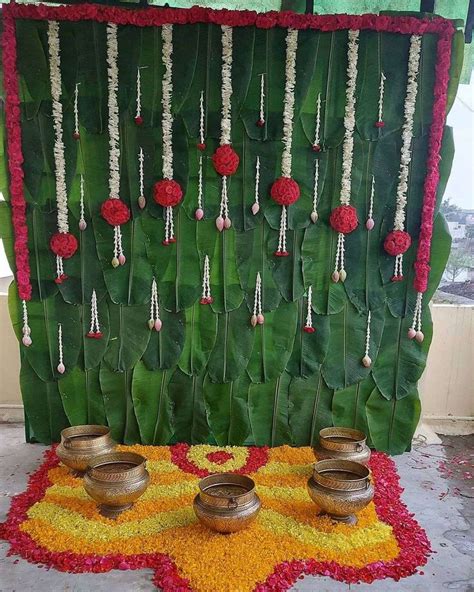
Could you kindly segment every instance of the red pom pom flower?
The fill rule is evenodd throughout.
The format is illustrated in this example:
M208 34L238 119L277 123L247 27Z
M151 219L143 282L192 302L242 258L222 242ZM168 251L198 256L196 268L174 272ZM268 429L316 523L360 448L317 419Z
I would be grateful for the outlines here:
M101 212L102 217L112 226L119 226L126 223L130 218L130 211L127 205L122 200L115 198L110 198L102 203Z
M70 233L62 233L58 232L53 235L50 240L50 248L54 254L65 259L67 259L73 256L77 250L78 244L76 237Z
M390 255L395 256L403 254L407 251L411 244L411 238L408 232L399 230L396 230L389 233L385 239L384 244L384 248L386 252Z
M271 188L270 194L273 200L278 204L284 206L288 206L296 202L300 196L300 189L298 183L290 177L279 177L273 184Z
M164 207L172 207L179 204L183 196L183 192L181 186L174 180L164 179L154 184L154 199L156 203Z
M240 160L238 154L235 152L230 144L224 144L217 148L212 157L214 167L217 173L223 176L229 176L234 174L238 168Z
M349 234L357 228L358 222L357 211L352 205L342 205L335 208L331 213L329 221L332 228L338 233Z

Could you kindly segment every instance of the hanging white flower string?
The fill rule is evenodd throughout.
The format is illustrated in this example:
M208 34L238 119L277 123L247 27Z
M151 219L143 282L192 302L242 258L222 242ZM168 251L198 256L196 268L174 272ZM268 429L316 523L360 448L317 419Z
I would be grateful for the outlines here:
M372 361L369 355L370 347L371 324L371 312L369 309L367 317L366 335L365 346L365 354L362 359L362 363L364 367L368 368L372 366Z
M255 289L254 296L254 302L253 313L250 320L252 327L255 327L257 324L262 325L264 322L264 316L262 310L262 285L260 272L257 272Z
M424 335L422 331L422 319L421 321L422 313L422 301L423 293L418 291L417 295L413 318L412 323L408 331L408 337L411 339L415 338L420 344L424 339Z
M315 136L314 141L312 145L312 150L315 152L321 152L320 137L321 111L321 95L322 94L318 93L316 108Z
M348 30L348 47L347 56L348 60L346 90L346 100L344 122L345 134L344 132L342 171L340 198L341 205L337 207L331 212L330 219L331 226L338 234L334 271L331 279L337 283L340 279L343 283L347 276L344 264L345 258L345 236L357 228L358 224L357 212L355 208L350 205L351 195L352 171L354 139L356 97L355 95L357 79L358 51L359 30Z
M307 312L306 317L305 324L302 330L307 333L314 333L315 329L312 323L312 286L309 286L307 296Z
M56 275L55 282L59 284L67 279L63 266L63 260L72 257L76 251L78 246L77 239L69 231L65 160L63 136L63 112L61 100L62 88L62 82L60 64L60 53L59 24L55 21L48 21L48 42L52 107L53 125L55 138L53 152L54 156L57 217L57 232L51 237L50 248L56 256Z
M29 325L27 306L26 302L24 299L22 302L22 316L23 320L22 333L22 343L28 348L32 343L31 333L31 329Z
M173 35L173 26L168 24L162 26L162 60L165 70L162 80L162 169L163 179L154 185L154 201L164 208L165 220L165 236L162 244L166 246L175 242L173 207L179 204L183 195L182 189L178 182L173 179L173 125L172 102L173 85L172 70Z
M402 129L402 144L396 198L396 209L394 219L393 230L385 237L384 248L387 253L395 257L394 273L390 281L403 281L403 255L411 245L411 236L405 229L405 225L408 183L412 155L413 125L418 89L418 78L421 48L421 35L411 35L408 65L408 77L406 95L404 107L404 123Z
M315 168L314 172L313 191L313 203L312 210L310 216L312 223L316 223L318 219L317 207L318 203L318 197L319 175L319 159L316 159L314 164Z
M265 127L265 75L263 72L260 76L260 93L259 114L259 118L256 123L258 127Z
M369 204L369 210L368 215L365 226L368 231L370 231L374 228L375 224L375 222L373 218L374 198L375 192L375 183L374 176L372 176L371 188Z
M213 164L216 172L222 176L221 198L219 214L216 220L216 228L221 232L225 229L229 229L232 224L229 215L229 211L227 177L233 175L236 171L239 165L239 158L237 154L233 149L231 145L231 131L232 127L231 112L232 80L233 47L232 32L232 27L224 25L221 28L222 49L221 82L221 127L220 144L212 156Z
M87 332L87 337L96 339L100 339L102 336L100 329L98 314L97 298L95 288L92 292L91 303L91 313L90 328L88 334Z
M379 128L383 128L385 124L383 120L383 110L384 94L384 90L385 82L386 78L383 72L381 72L379 88L378 114L378 119L375 124L375 127Z
M205 255L204 262L203 270L202 287L202 293L200 303L204 305L212 304L213 300L211 295L210 278L210 261L208 255Z
M57 366L57 370L59 374L64 374L65 370L66 370L63 359L63 341L62 330L62 326L59 322L58 327L58 352L59 362Z
M200 151L204 151L206 149L205 138L205 120L204 97L204 91L202 90L200 94L199 111L199 141L197 147Z
M136 90L136 112L135 116L134 121L137 126L141 126L143 123L143 119L141 111L142 107L141 102L141 70L148 66L137 66Z
M118 70L118 49L117 24L107 23L107 62L108 84L108 122L109 144L109 198L102 203L101 210L101 215L114 229L114 250L111 264L115 268L126 263L126 258L123 251L121 225L126 223L130 218L130 211L128 207L119 197L120 187L120 142L119 119L118 92L119 75Z
M73 137L76 141L80 139L79 120L78 102L79 94L79 89L80 83L76 83L75 87L74 96L74 102L73 106L74 116L74 128Z
M287 207L297 201L300 195L300 189L298 183L291 178L292 166L292 147L295 95L296 73L296 54L298 42L298 30L288 29L286 37L285 87L283 113L283 148L281 160L281 176L272 185L270 194L273 200L282 207L280 222L278 246L275 256L284 257L289 255L286 246L287 218Z
M260 172L260 161L259 156L256 157L255 180L255 189L254 202L251 208L252 214L255 215L259 212L260 208L259 197Z
M202 156L199 157L198 180L198 187L197 204L197 208L195 212L195 219L198 221L202 220L204 216L203 203L203 160Z
M146 199L144 195L144 152L141 146L138 154L139 174L139 196L137 202L140 209L144 209L146 204Z
M151 288L150 313L150 317L148 323L148 327L152 330L159 332L162 327L162 321L160 317L159 310L159 305L158 292L156 280L153 276Z
M84 196L85 198L84 189L84 178L82 174L80 176L80 217L78 225L80 230L82 231L86 230L87 226L87 223L85 219L85 211Z

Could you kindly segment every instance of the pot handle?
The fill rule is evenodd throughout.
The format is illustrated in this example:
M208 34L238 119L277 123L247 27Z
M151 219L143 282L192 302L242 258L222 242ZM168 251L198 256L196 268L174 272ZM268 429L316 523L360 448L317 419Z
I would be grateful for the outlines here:
M230 498L228 502L228 509L234 510L238 507L238 503L237 502L234 498Z
M361 443L357 443L356 448L357 452L360 452L364 450L364 446Z
M68 438L66 436L63 440L63 445L65 448L69 448L71 443L71 440Z

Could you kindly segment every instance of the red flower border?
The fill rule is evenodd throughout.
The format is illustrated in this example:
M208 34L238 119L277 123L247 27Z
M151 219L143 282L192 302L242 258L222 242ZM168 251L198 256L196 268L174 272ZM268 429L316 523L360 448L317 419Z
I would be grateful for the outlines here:
M185 9L160 8L130 9L90 4L55 6L19 4L11 3L4 6L3 61L6 104L7 150L9 161L12 214L15 238L16 274L20 299L31 299L31 287L28 246L28 232L26 222L26 204L23 191L23 159L21 143L20 103L18 88L15 19L71 21L92 20L99 22L112 22L119 25L152 26L171 24L209 23L233 26L254 26L264 29L275 27L329 31L355 29L418 35L433 33L438 35L432 124L430 130L420 234L415 269L414 288L422 293L427 289L434 214L439 177L439 166L441 142L445 123L452 39L455 29L451 21L438 17L420 19L408 16L360 15L311 15L280 12L257 13L253 11L219 10L196 7Z
M290 561L279 564L265 582L257 585L254 592L285 592L303 575L323 575L347 583L372 582L379 579L391 578L397 581L418 572L417 568L425 565L431 552L431 547L425 532L407 509L400 496L403 491L399 484L399 480L394 461L383 453L373 452L370 467L376 482L374 502L378 516L381 520L392 527L400 549L398 557L392 561L372 563L362 568L342 566L334 562L319 562L315 560ZM101 573L116 569L120 570L150 568L155 570L153 582L165 592L179 592L192 591L188 580L181 577L172 559L165 554L113 555L82 555L70 552L51 552L37 545L31 537L20 530L21 523L27 519L27 511L32 505L41 500L51 483L48 477L48 471L60 464L54 446L44 453L44 462L29 479L27 490L13 498L6 522L0 525L0 537L10 543L9 555L18 555L31 563L40 564L68 573ZM170 447L172 454L182 444Z

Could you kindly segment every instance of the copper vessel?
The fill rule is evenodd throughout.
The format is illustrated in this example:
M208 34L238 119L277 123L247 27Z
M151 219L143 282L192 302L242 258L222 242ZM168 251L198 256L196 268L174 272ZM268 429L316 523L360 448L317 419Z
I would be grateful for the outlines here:
M62 463L74 471L76 475L81 476L84 474L90 461L97 455L112 452L115 447L115 442L111 439L109 427L98 425L82 425L67 428L61 431L61 442L57 447L56 452Z
M370 461L371 452L366 443L366 436L362 431L344 427L330 427L322 429L319 433L319 445L312 447L317 460L333 459L342 460L349 460L366 465Z
M109 518L115 518L121 513L131 508L136 500L144 493L148 486L150 478L145 466L146 459L139 454L128 452L114 452L98 456L91 461L84 479L84 487L86 491L99 505L100 513Z
M200 493L195 497L193 505L195 513L201 522L210 529L222 533L229 533L239 531L247 527L257 516L261 506L260 500L255 490L255 484L253 480L246 476L230 473L223 473L207 476L199 482Z
M309 494L312 500L333 520L355 525L357 521L355 514L359 512L370 503L374 495L374 490L370 480L370 471L366 466L353 461L329 459L317 462L314 467L314 471L307 484Z

